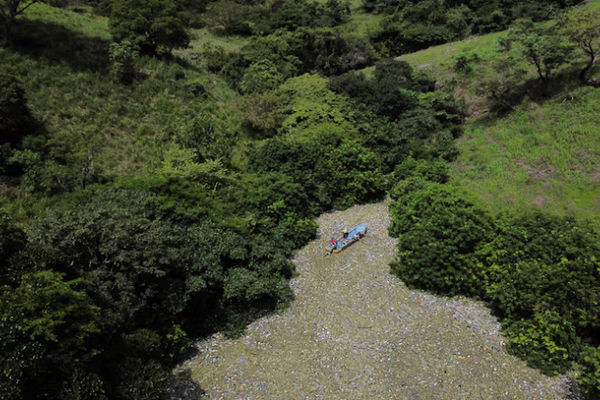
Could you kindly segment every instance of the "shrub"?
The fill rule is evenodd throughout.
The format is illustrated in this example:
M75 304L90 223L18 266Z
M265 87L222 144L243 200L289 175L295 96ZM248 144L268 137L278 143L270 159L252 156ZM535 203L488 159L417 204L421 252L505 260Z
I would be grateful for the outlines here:
M399 276L407 285L443 294L452 295L462 294L480 296L484 293L483 280L485 276L485 267L479 263L474 253L488 240L493 221L485 212L468 199L464 193L450 187L418 178L412 178L406 181L400 181L392 191L392 195L397 198L390 206L392 223L389 229L392 236L399 238L398 246L399 254L391 264L392 272Z
M0 213L0 286L7 285L15 285L20 281L20 277L23 271L22 270L25 266L22 257L22 252L25 248L27 241L25 233L13 223L11 219L6 214Z
M204 43L201 49L200 54L200 58L208 70L216 73L222 70L229 60L229 58L222 46L214 45L208 43Z
M285 97L278 91L269 91L261 94L251 94L244 97L240 107L243 117L245 125L261 133L263 137L270 137L274 136L280 126L284 118L284 113Z
M184 47L189 43L189 37L185 30L185 24L177 9L175 0L151 0L147 1L137 0L118 0L111 3L110 27L111 32L117 41L128 39L137 46L143 53L155 54L159 52L170 53L172 49Z
M334 207L339 208L346 208L356 203L363 203L381 199L385 191L385 181L380 170L380 161L374 153L359 145L344 143L338 147L329 149L323 158L322 170L318 172L323 182L322 190L325 198L330 198Z
M135 76L135 61L138 56L138 48L129 40L124 40L120 43L112 43L109 48L109 54L112 64L112 73L117 80L125 84L128 84L132 82Z
M472 63L479 61L480 59L477 53L467 54L463 53L456 56L453 61L453 68L456 72L464 74L468 74L472 72L473 68Z
M208 5L202 21L212 30L221 34L237 34L246 35L251 33L250 22L249 20L253 9L249 6L232 0L219 0Z
M600 395L600 347L587 346L580 356L580 363L583 367L583 371L579 379L580 384L582 385L586 394L591 398L598 398Z
M362 203L379 199L385 192L385 181L381 172L379 158L371 151L359 145L344 142L334 138L323 136L317 136L306 142L299 143L278 139L269 140L261 147L251 154L249 166L251 170L258 172L276 171L290 176L307 190L310 198L317 198L316 205L317 209L327 209L333 207L345 208L357 202Z
M420 81L413 73L412 67L408 63L391 59L382 59L376 65L373 79L367 80L363 74L350 73L331 79L330 88L339 93L343 93L356 100L369 106L377 113L392 119L397 120L401 118L403 113L417 107L419 103L418 92L429 90L427 83Z
M7 143L13 146L18 145L21 141L22 137L26 134L31 122L31 118L24 90L20 81L15 77L5 72L0 72L0 86L2 89L0 92L0 145Z
M275 64L268 60L260 60L251 64L249 68L246 71L240 83L240 88L244 93L263 92L277 87L284 81L284 77L278 70Z
M392 177L392 182L398 182L406 179L410 177L420 177L426 180L439 183L446 183L449 178L449 171L448 164L442 160L434 160L416 159L409 157L395 168Z
M581 342L593 340L600 330L600 315L595 304L600 303L600 275L597 261L600 257L600 249L594 227L571 218L559 217L536 213L511 217L504 217L497 220L498 231L492 240L480 249L478 256L483 263L490 266L486 284L486 297L495 313L503 318L517 353L527 359L530 364L541 368L547 373L565 370L572 360L578 358Z
M526 360L529 366L538 368L547 374L554 374L566 371L571 363L568 350L563 344L568 343L579 342L573 325L552 310L546 310L535 314L532 319L520 320L510 324L506 328L506 333L509 338L508 348L510 352Z

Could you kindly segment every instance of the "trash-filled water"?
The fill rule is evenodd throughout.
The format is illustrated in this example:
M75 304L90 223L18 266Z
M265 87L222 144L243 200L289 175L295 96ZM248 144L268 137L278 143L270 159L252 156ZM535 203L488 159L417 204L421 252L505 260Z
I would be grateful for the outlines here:
M325 214L318 219L320 237L298 251L294 259L299 276L291 281L296 297L289 309L279 314L257 320L249 326L246 335L231 341L218 334L198 344L199 355L182 365L203 388L207 399L503 399L562 399L567 397L566 377L547 377L506 352L499 324L483 304L464 298L445 298L407 289L399 279L389 273L389 264L396 251L395 240L387 235L389 216L386 203L377 203ZM365 238L338 254L324 256L328 239L345 227L350 228L365 222L369 230Z

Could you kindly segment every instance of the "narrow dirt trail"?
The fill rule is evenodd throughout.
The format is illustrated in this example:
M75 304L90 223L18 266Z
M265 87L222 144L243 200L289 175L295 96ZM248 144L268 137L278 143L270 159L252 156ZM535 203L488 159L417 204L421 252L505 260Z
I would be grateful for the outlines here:
M247 335L231 341L217 335L199 344L200 354L184 365L205 390L209 399L540 399L565 399L564 377L549 378L527 367L524 362L506 353L497 322L483 305L466 299L447 299L407 289L401 281L390 274L388 265L395 253L395 241L386 234L389 218L386 203L378 203L322 215L318 220L320 237L298 252L294 260L299 276L291 282L297 297L286 312L256 321L248 327ZM369 232L365 238L340 254L324 257L324 246L331 233L363 222L368 224Z

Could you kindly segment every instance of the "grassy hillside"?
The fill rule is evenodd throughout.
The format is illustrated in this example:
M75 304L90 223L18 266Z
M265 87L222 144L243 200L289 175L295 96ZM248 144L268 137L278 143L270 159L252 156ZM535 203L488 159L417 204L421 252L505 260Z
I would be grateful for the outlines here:
M550 99L534 101L526 98L523 103L507 115L498 117L470 117L465 127L465 133L457 143L461 153L452 166L452 184L465 188L479 197L495 211L501 210L538 208L559 215L576 215L582 217L600 217L600 203L597 199L600 192L600 90L591 88L571 88L567 86ZM479 90L480 80L491 74L490 63L500 56L497 43L507 32L500 32L471 37L464 40L433 47L398 57L417 68L433 74L440 83L464 100L468 109L476 115L486 114L489 103ZM458 55L476 56L471 72L464 74L454 71L453 66ZM583 7L600 8L600 0L586 2ZM596 66L596 75L600 72Z
M475 193L494 209L526 208L535 207L562 215L575 215L583 217L600 217L600 112L600 90L591 88L582 88L541 104L529 103L507 116L493 122L473 121L467 125L466 132L459 142L461 153L458 159L453 165L453 183Z
M31 7L15 27L16 46L0 50L0 67L20 77L33 115L43 127L44 146L50 149L51 155L71 164L88 164L106 178L112 179L125 176L150 174L161 168L164 157L182 139L177 137L178 126L192 124L195 118L201 117L231 131L235 140L244 134L234 107L239 97L222 78L185 62L165 61L144 57L137 61L138 83L128 86L107 78L109 74L108 47L111 39L107 18L51 7L40 3ZM15 215L28 215L33 202L45 202L45 198L31 199L12 185L0 185L0 196L3 206L10 207Z

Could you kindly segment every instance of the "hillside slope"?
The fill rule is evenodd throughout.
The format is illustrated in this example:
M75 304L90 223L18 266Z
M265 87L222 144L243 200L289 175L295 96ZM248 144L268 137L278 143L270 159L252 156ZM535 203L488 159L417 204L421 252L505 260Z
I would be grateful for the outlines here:
M459 150L459 157L452 165L452 184L463 187L475 194L493 210L528 209L539 209L560 215L570 215L597 219L600 215L600 204L597 200L600 190L600 90L589 87L576 87L568 83L550 98L531 99L527 97L507 115L489 114L490 103L481 89L481 81L494 74L490 64L502 54L498 50L498 42L507 32L499 32L471 37L464 40L445 44L397 57L415 67L435 76L438 84L465 102L470 117L465 126L465 133L457 143ZM454 71L457 56L465 56L470 59L471 70L467 73ZM582 2L581 7L600 8L600 0ZM596 65L594 75L600 74L600 68Z
M542 104L530 103L505 118L489 123L470 122L463 137L459 142L460 155L453 165L454 184L464 187L476 194L493 208L525 208L536 207L561 215L576 215L582 217L596 217L600 216L600 133L600 89L584 88L571 93L571 97L558 98Z
M525 366L524 362L506 353L499 325L482 304L461 298L447 299L408 289L390 273L388 265L395 253L395 241L386 234L389 217L386 203L352 207L345 211L324 214L318 219L320 236L298 252L295 261L299 275L292 283L296 297L290 308L282 314L261 319L248 326L247 335L233 341L218 334L199 344L200 355L183 365L206 391L209 399L375 399L424 398L446 399L461 398L539 398L560 399L566 396L564 377L550 378ZM365 239L339 254L325 257L323 249L327 237L345 227L361 223L367 223L369 232Z

